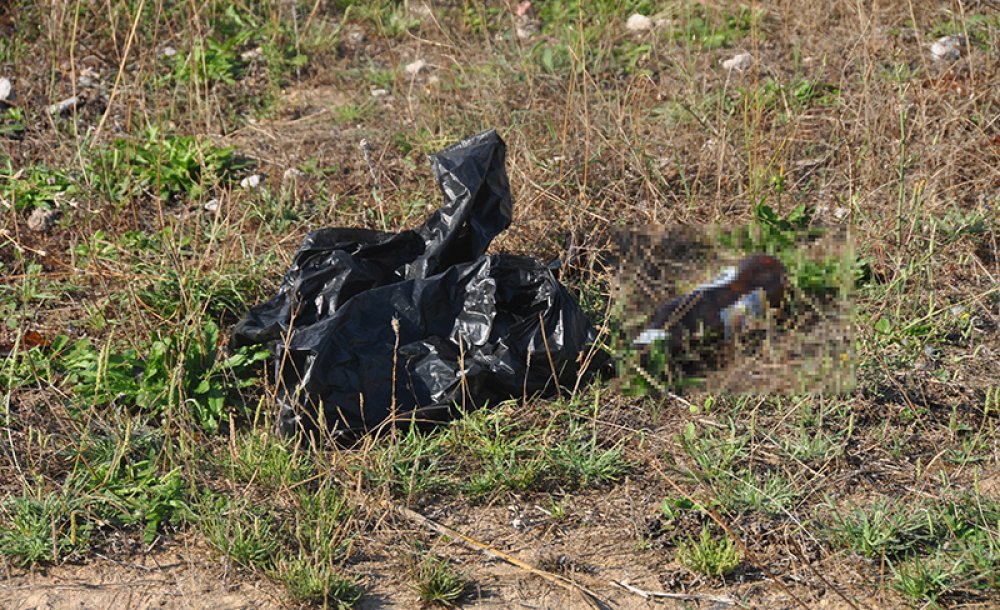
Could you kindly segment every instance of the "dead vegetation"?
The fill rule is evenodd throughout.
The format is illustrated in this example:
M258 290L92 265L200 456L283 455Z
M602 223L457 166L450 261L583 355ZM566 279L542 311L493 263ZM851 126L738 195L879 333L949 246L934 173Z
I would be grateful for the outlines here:
M997 220L1000 191L1000 19L991 3L813 4L612 0L518 3L316 0L177 3L162 0L14 2L0 6L0 77L9 79L14 96L0 101L0 389L0 606L177 605L410 607L431 602L472 606L609 607L995 607L1000 553L997 422L1000 303ZM507 142L515 221L491 249L575 261L561 276L599 323L626 325L612 306L612 231L626 225L747 226L787 222L791 245L808 248L809 230L850 231L854 341L847 354L859 380L849 393L733 394L709 382L636 397L611 380L553 400L524 398L483 410L433 432L404 431L348 449L311 450L270 436L273 388L265 353L220 349L234 320L273 290L305 231L323 226L410 228L440 204L425 155L486 127L497 127ZM944 36L964 36L959 59L935 59L930 44ZM648 30L625 27L636 11L651 18ZM742 71L720 63L744 52L752 58ZM138 583L133 598L120 597L123 582ZM722 376L759 371L744 362Z

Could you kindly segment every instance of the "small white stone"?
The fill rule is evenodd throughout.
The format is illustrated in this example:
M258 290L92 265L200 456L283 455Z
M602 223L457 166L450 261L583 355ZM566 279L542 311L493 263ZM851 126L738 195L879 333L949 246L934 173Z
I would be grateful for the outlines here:
M174 47L170 46L166 46L161 49L160 56L169 58L177 55L177 51Z
M258 59L263 56L263 51L261 47L256 47L256 48L246 51L241 54L241 59L244 61L250 61Z
M208 211L213 213L218 211L220 207L220 203L218 199L213 198L204 204L204 209Z
M366 38L365 32L363 30L356 28L350 28L346 35L346 40L351 46L355 47L359 46L365 42Z
M240 186L245 189L250 190L258 188L262 180L261 176L256 174L248 176L241 180Z
M370 89L371 97L378 99L386 97L389 95L389 90L382 88L374 88L374 87Z
M530 0L524 0L517 5L514 9L515 23L515 34L518 39L522 40L526 40L538 33L540 24L536 16Z
M518 23L515 27L515 34L518 39L523 40L527 40L534 36L538 31L538 26L536 22L528 20L522 23Z
M752 66L753 62L753 56L748 53L740 53L727 60L724 60L721 65L724 69L729 70L742 71Z
M406 73L412 76L416 76L424 71L429 67L426 61L422 59L418 59L406 65L404 69Z
M296 168L292 167L285 170L282 177L282 180L284 183L293 182L306 175L300 170Z
M80 96L73 96L50 106L47 108L48 114L61 115L75 108L80 104L81 100Z
M42 208L35 208L27 220L27 225L30 230L43 233L49 231L54 225L61 213L57 210L46 210Z
M4 77L0 78L0 102L4 102L12 98L12 90L13 92L12 84L10 80Z
M632 32L644 32L653 28L653 21L648 17L638 13L635 13L630 16L626 22L626 29Z
M79 88L92 88L97 86L100 78L99 74L93 69L89 67L85 67L80 73L77 80Z
M419 19L422 20L433 18L433 12L430 6L424 2L416 4L411 4L409 7L410 14Z
M833 210L833 216L838 220L842 220L847 217L850 213L850 209L843 207L838 207Z
M960 58L965 42L964 37L956 36L946 36L940 38L931 45L930 51L934 59L940 61L954 61Z

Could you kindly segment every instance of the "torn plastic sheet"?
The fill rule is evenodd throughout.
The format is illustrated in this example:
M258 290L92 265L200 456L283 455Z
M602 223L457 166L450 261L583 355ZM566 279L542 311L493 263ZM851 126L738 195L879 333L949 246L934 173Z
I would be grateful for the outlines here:
M233 331L233 346L267 344L273 349L280 411L278 427L281 432L314 431L321 425L336 436L352 436L375 429L387 421L447 421L459 413L515 397L557 393L559 387L574 387L603 361L593 346L597 333L584 313L548 267L528 256L483 255L492 239L511 224L512 204L502 139L491 129L431 156L432 167L444 196L444 205L416 230L392 234L362 229L322 229L307 235L274 298L253 307Z

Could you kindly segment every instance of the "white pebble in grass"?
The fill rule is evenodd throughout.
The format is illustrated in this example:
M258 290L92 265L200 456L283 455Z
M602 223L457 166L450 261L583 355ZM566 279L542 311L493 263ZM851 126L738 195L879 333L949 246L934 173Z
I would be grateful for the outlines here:
M82 101L80 96L73 96L54 104L50 105L47 109L49 114L57 115L61 115L76 108Z
M241 54L241 60L249 62L254 60L259 59L263 56L263 49L260 47L255 47L255 48L245 51Z
M382 88L371 88L370 91L371 97L377 99L386 98L389 94L389 90Z
M252 190L258 188L262 180L262 176L255 174L248 176L241 180L240 185L243 189Z
M80 73L77 80L77 83L80 88L85 89L95 88L100 83L100 74L90 67L85 67Z
M302 177L306 174L300 170L296 168L292 167L285 170L283 174L282 179L283 183L289 183L297 181L297 180Z
M12 84L10 80L4 77L5 78L0 78L0 105L1 105L9 100L13 99L13 89Z
M416 76L428 69L428 65L426 61L422 59L418 59L406 65L404 69L406 73L412 76Z
M48 210L41 208L35 208L27 220L27 225L30 230L41 233L48 232L55 224L60 215L59 210Z
M524 0L517 5L514 9L515 23L515 34L518 39L523 40L527 40L539 32L540 27L540 23L536 15L530 0Z
M753 56L748 53L741 53L721 62L722 67L727 70L740 72L751 67L753 63Z
M160 50L160 55L167 58L174 57L178 52L174 47L170 46L165 46Z
M933 59L940 61L954 61L960 58L963 49L965 45L965 38L962 36L946 36L940 38L932 44L930 49Z
M627 19L625 26L628 31L636 33L649 31L653 26L653 21L648 17L638 13L634 13Z
M220 207L220 203L218 199L213 198L204 204L204 208L205 210L213 213L218 211Z

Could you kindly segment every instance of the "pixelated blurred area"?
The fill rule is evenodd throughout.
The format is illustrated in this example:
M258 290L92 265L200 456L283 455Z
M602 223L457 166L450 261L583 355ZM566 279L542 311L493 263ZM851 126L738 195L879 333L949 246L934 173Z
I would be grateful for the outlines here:
M811 229L801 220L790 222L779 218L773 222L740 227L643 226L624 229L616 237L619 266L614 308L619 324L618 346L620 379L628 392L638 394L673 392L698 387L710 392L788 394L806 392L842 393L855 386L851 293L859 270L848 234L841 229ZM720 312L720 299L703 295L727 284L736 287L750 273L747 261L773 261L783 269L783 288L775 306L741 307L753 294ZM678 328L681 313L701 307L710 324L720 324L714 333L699 321L697 329ZM679 314L664 316L663 311L675 311Z

